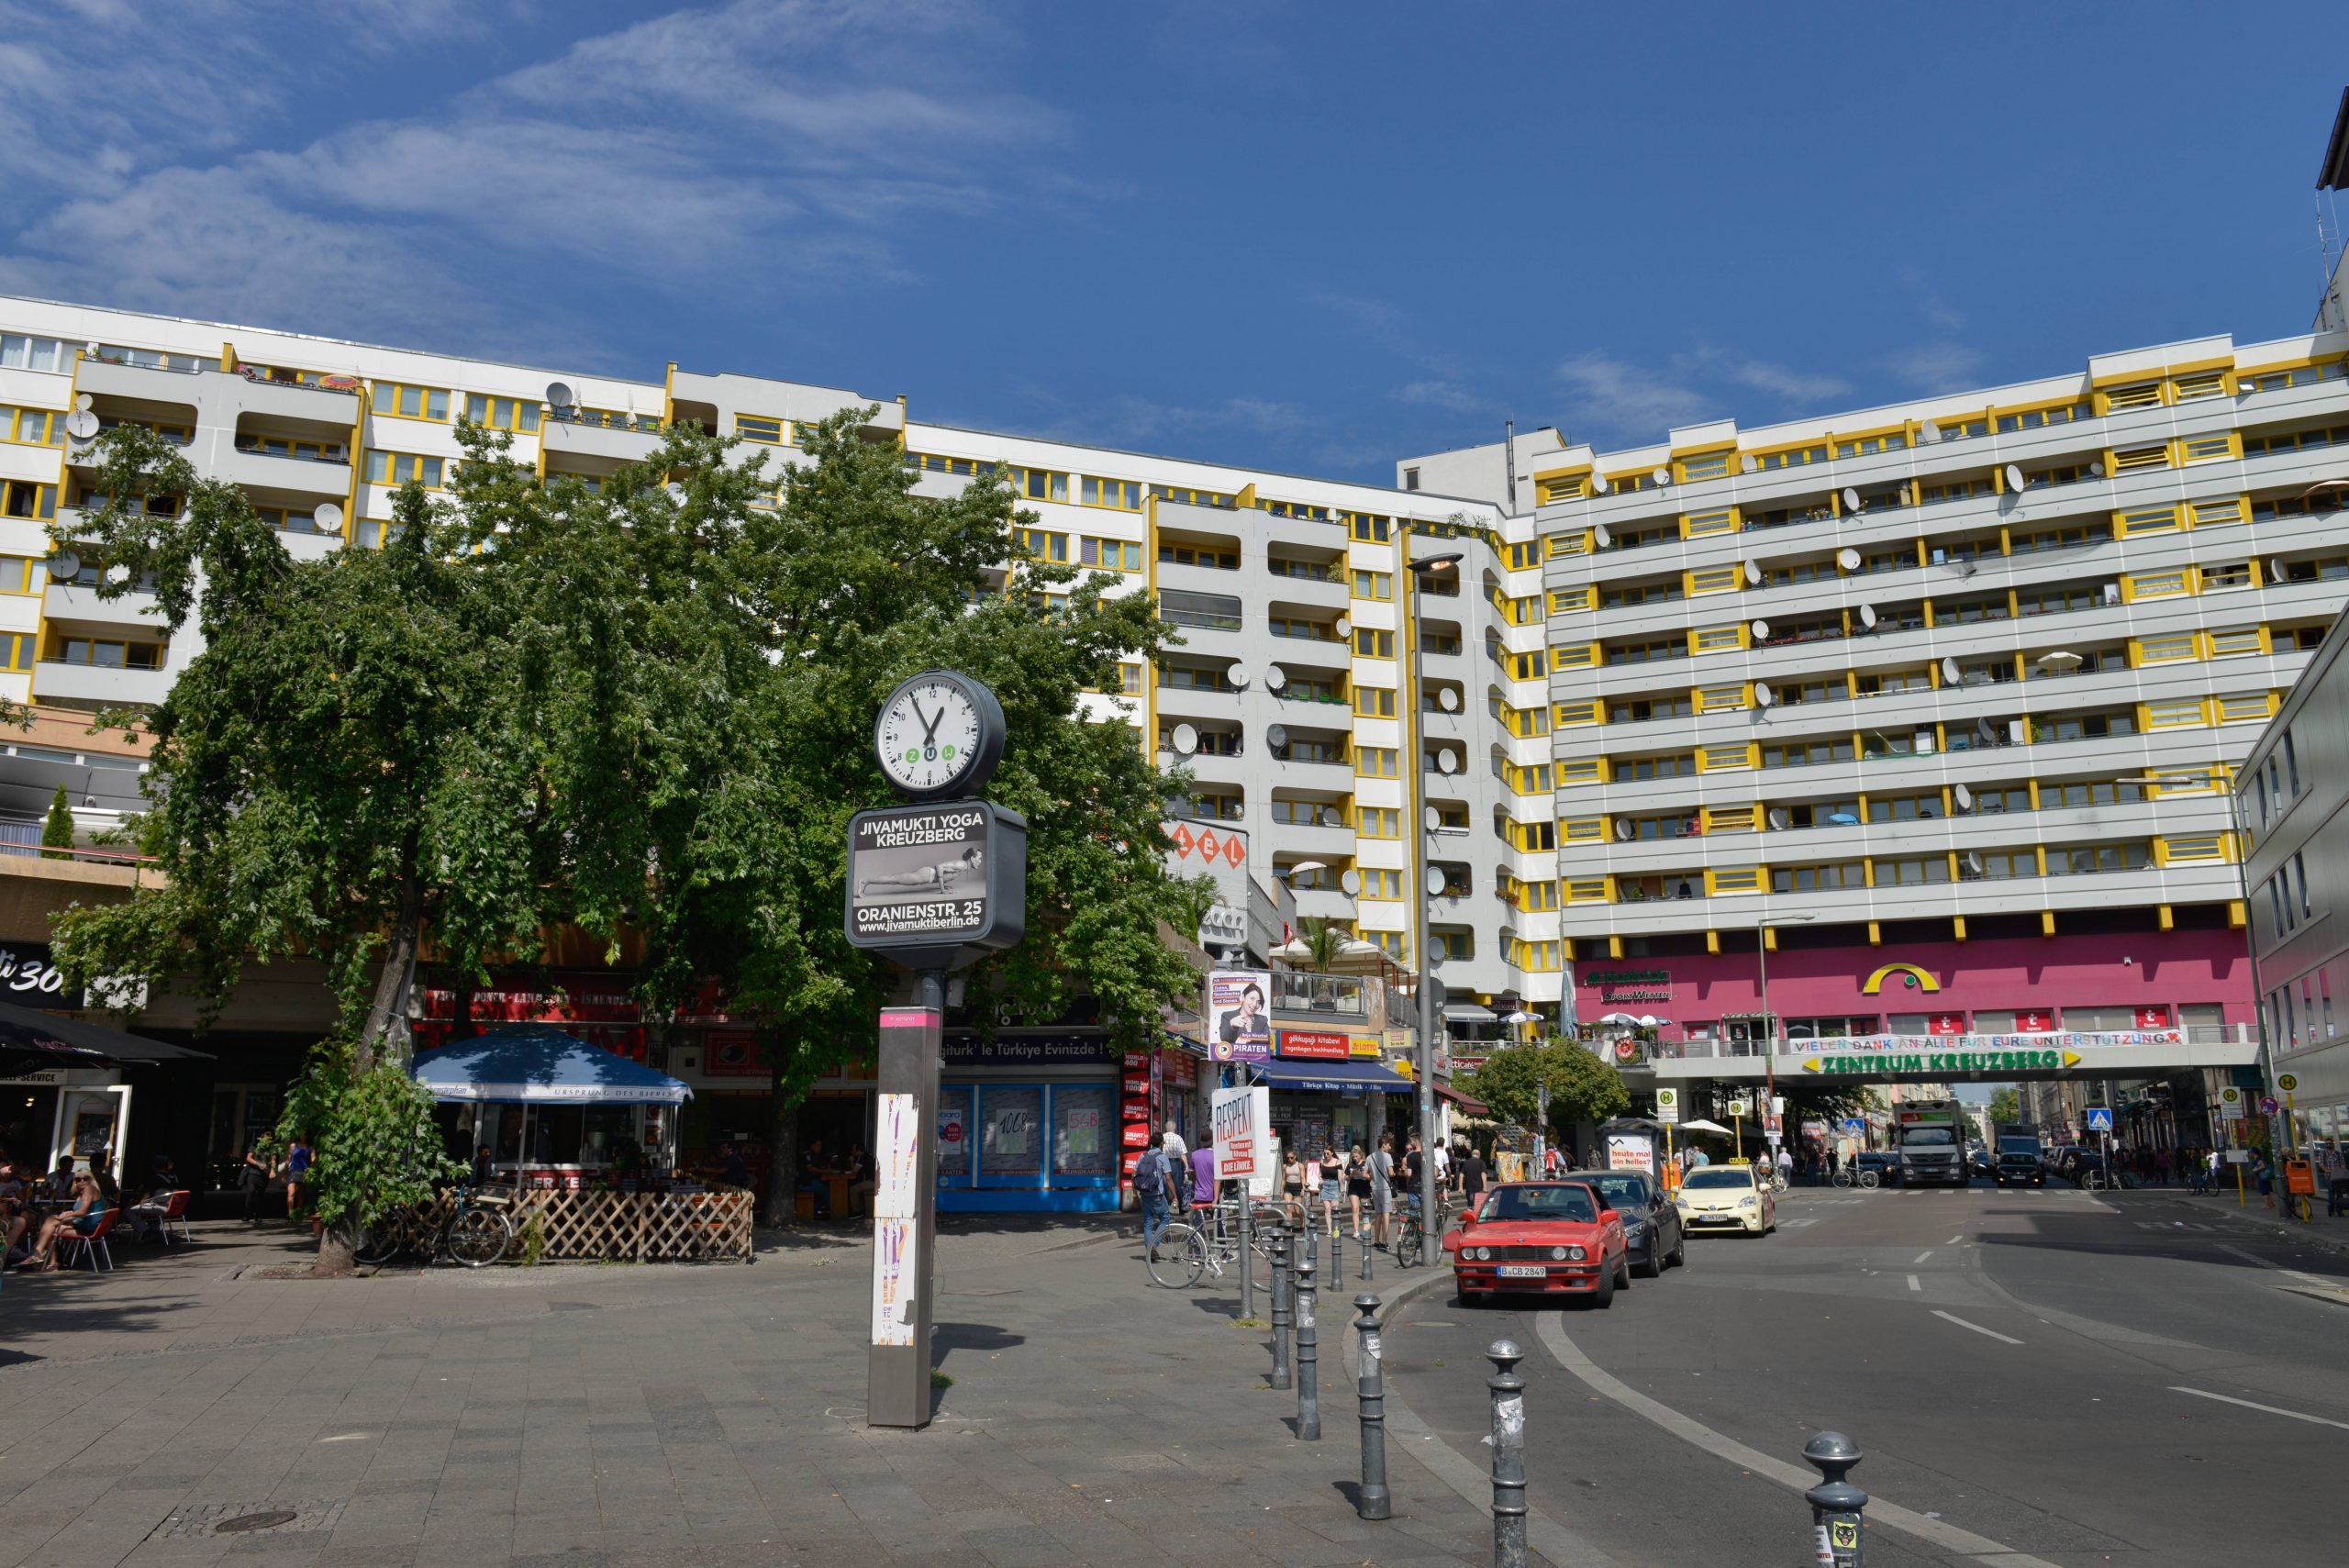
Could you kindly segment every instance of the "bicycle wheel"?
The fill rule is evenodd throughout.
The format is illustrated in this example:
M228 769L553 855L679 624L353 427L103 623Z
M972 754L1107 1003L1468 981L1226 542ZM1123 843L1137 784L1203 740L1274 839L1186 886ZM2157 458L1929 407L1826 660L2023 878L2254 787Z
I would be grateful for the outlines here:
M1147 1262L1147 1271L1154 1283L1167 1288L1186 1288L1196 1284L1204 1269L1207 1255L1204 1239L1194 1227L1179 1223L1167 1226L1160 1234L1157 1247Z
M1397 1267L1416 1267L1420 1260L1420 1251L1424 1241L1424 1232L1417 1217L1406 1216L1399 1229L1394 1254Z
M1858 1173L1856 1179L1860 1187L1865 1190L1875 1190L1880 1185L1880 1175L1873 1171L1864 1170Z
M500 1209L468 1208L453 1221L446 1236L447 1249L453 1260L470 1268L482 1268L503 1259L516 1240L512 1218Z
M369 1267L383 1264L410 1250L416 1227L414 1209L404 1206L386 1213L373 1224L366 1227L354 1254L355 1261Z

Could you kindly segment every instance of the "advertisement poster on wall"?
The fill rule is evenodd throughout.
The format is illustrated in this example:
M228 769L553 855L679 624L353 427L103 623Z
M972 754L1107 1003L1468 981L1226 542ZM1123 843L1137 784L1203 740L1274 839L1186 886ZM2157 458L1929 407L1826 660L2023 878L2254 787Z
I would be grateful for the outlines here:
M1217 1062L1265 1061L1272 1055L1272 1030L1270 1016L1271 975L1266 971L1219 970L1210 973L1208 1023L1210 1048Z

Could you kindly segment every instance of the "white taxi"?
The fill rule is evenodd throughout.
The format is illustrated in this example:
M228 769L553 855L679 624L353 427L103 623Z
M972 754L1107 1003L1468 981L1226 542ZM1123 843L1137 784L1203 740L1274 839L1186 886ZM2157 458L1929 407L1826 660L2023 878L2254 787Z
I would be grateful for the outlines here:
M1675 1202L1686 1232L1692 1235L1702 1231L1736 1229L1755 1237L1776 1231L1775 1194L1771 1184L1757 1179L1757 1168L1750 1165L1708 1165L1690 1170L1683 1178Z

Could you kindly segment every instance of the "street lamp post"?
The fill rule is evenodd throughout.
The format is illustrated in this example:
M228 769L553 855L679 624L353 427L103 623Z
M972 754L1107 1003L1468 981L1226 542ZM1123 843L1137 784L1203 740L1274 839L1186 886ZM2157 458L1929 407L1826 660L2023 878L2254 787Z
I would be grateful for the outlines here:
M1428 958L1427 844L1432 826L1426 818L1424 693L1419 599L1423 590L1419 573L1454 571L1464 552L1446 550L1418 561L1411 558L1411 532L1407 522L1397 540L1408 592L1404 629L1410 650L1410 684L1403 705L1408 717L1406 757L1413 784L1409 802L1420 818L1412 835L1412 948L1419 1022L1415 1050L1415 1088L1421 1150L1419 1182L1423 1231L1431 1245L1440 1233L1435 1170L1435 1095L1433 1080L1435 1014Z

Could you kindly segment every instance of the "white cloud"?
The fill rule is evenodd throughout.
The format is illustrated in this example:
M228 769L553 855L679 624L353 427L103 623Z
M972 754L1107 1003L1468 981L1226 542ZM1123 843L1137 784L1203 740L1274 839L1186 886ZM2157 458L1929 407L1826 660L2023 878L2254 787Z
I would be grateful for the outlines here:
M1984 355L1977 350L1953 342L1932 342L1915 346L1898 351L1889 357L1887 364L1895 375L1923 392L1954 391L1976 384Z
M1964 316L1935 295L1922 272L1913 266L1902 270L1901 282L1915 298L1920 314L1935 328L1944 332L1956 332L1965 324Z
M1560 363L1556 373L1566 389L1567 428L1592 428L1626 435L1658 436L1669 428L1709 417L1716 406L1710 397L1672 375L1647 371L1593 350Z
M1769 394L1790 404L1807 405L1839 396L1850 390L1848 384L1834 376L1798 371L1786 366L1734 356L1700 353L1692 360L1734 384Z
M1406 404L1464 415L1491 413L1496 406L1482 400L1449 380L1420 380L1400 386L1391 395L1396 400Z
M787 273L801 290L836 279L904 276L893 242L898 225L927 213L977 214L1063 194L1036 154L1063 134L1056 110L994 85L1001 40L991 17L949 0L745 0L638 21L441 100L284 147L271 147L270 82L303 69L300 58L263 59L234 37L269 36L242 0L192 0L150 30L113 0L84 0L109 31L106 69L93 75L86 41L67 52L69 28L48 25L0 37L0 106L10 84L70 82L72 102L0 107L0 175L29 147L54 166L55 140L34 139L28 119L55 114L99 144L49 202L19 203L15 234L0 230L0 286L194 315L232 315L349 335L400 335L430 342L530 311L529 279L559 269L607 287L704 291L730 272ZM336 15L382 47L442 51L479 25L477 8L431 0L392 28L388 0L366 0Z

